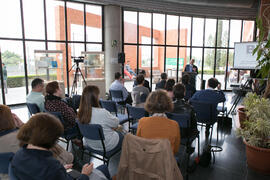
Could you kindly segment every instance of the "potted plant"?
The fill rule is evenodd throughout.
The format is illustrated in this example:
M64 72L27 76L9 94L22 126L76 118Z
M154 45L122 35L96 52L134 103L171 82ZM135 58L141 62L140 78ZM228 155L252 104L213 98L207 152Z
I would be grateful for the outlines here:
M248 93L244 100L244 104L246 112L248 119L244 123L244 127L237 129L237 134L242 137L246 146L246 154L248 166L252 169L263 173L270 174L270 99L261 98L257 95L252 93Z

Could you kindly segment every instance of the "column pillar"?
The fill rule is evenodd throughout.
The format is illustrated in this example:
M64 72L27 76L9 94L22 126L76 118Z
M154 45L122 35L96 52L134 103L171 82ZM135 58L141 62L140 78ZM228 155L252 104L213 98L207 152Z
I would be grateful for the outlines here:
M106 92L108 92L111 84L114 80L114 76L115 72L121 72L121 64L118 64L118 53L123 51L122 50L122 25L121 8L118 6L116 6L109 5L104 7L104 20L105 28L104 26L105 36L105 41L104 39L105 47L105 76Z

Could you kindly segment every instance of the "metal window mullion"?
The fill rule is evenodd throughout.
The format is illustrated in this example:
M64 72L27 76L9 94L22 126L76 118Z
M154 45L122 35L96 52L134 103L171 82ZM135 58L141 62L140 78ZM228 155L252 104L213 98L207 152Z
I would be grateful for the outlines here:
M217 48L217 43L218 29L218 23L219 19L217 17L216 27L216 31L215 44L215 49L214 62L214 75L213 75L215 78L216 70L216 62Z
M203 42L202 57L201 72L201 82L203 80L203 76L204 72L203 73L204 69L204 57L205 43L205 36L206 22L206 18L204 18L204 22L203 33Z
M104 45L105 38L105 34L104 27L105 23L104 18L104 6L102 6L102 17L101 15L102 21L102 51L105 52L105 43Z
M193 15L191 18L191 26L190 39L190 59L192 59L192 45L193 31Z
M84 49L85 53L87 50L87 46L86 42L87 40L86 25L87 22L86 17L86 5L87 4L83 3L83 9L84 13L83 11L84 17L83 16L84 20Z
M228 63L229 59L229 49L227 49L227 56L226 61L225 76L225 91L227 88L227 78L228 78L227 76L228 72L227 74L228 69L228 65L229 61ZM231 20L229 20L229 24L228 37L228 46L226 47L229 47L230 40L230 36L231 30L230 32L231 26L230 28L231 24Z
M177 51L177 61L176 76L176 82L180 81L179 80L179 76L178 78L179 74L179 52L180 38L180 16L178 16L178 36Z
M150 76L151 78L150 77L151 88L152 90L152 81L153 67L153 13L151 13L151 56L150 71Z
M45 32L44 30L45 34L45 49L48 50L48 43L47 39L48 41L47 34L47 19L46 4L46 0L43 0L44 12L44 28Z
M165 14L165 27L164 42L164 46L165 44L164 49L164 72L166 72L166 61L167 47L167 14Z
M2 96L2 100L3 104L6 104L5 99L5 93L4 88L5 90L4 85L3 70L2 65L0 68L0 74L1 72L0 76L1 80L0 78L1 82L1 85L2 89L1 87ZM1 55L2 57L1 50L0 48L0 64L2 64L2 58Z
M23 9L23 0L20 0L21 17L22 32L23 44L23 50L24 62L25 78L26 93L27 95L29 91L28 86L28 73L27 69L26 56L26 51L25 36L24 20Z
M68 33L67 29L68 31L67 22L67 3L65 0L64 4L64 8L65 20L65 37L66 53L66 73L67 79L66 77L67 83L67 89L69 95L69 72L68 57Z
M136 43L137 49L136 48L137 51L137 58L136 56L137 64L137 73L139 73L139 12L135 12L137 13L137 40L136 38L137 43L137 45ZM150 87L152 88L152 84Z

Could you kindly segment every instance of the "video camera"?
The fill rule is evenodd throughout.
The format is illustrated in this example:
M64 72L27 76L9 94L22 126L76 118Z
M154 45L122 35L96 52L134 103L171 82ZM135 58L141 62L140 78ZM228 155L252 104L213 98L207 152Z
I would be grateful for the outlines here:
M79 56L77 57L71 56L72 60L73 58L74 63L78 63L76 64L84 62L84 56Z

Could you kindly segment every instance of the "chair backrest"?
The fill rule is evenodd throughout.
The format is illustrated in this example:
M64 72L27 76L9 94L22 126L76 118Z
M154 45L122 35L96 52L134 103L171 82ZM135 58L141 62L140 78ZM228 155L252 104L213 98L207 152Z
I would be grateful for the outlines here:
M65 126L65 122L61 113L62 112L47 112L53 115L60 120L63 125L64 126Z
M128 117L131 118L132 116L133 120L137 120L143 117L147 116L148 113L146 112L144 108L135 107L128 104L126 105L127 107Z
M41 112L37 104L33 103L26 103L28 109L31 115Z
M210 124L216 122L217 110L216 111L217 104L213 104L213 103L199 101L191 100L190 102L194 109L196 113L197 121L197 122L202 123Z
M166 113L167 117L170 119L177 121L177 124L178 122L180 128L189 128L190 126L190 114L186 113L182 114L172 113Z
M80 123L77 119L76 123L77 122L79 128L82 135L88 139L95 140L102 140L106 139L104 137L103 129L101 125L97 124L84 124Z
M112 98L113 100L113 98L117 99L121 99L121 101L124 101L123 94L121 90L109 90L110 94L110 95Z
M73 95L72 97L72 101L74 109L78 109L80 105L81 95Z
M0 153L0 173L3 174L8 174L8 170L10 161L14 155L14 153L12 152L8 152L4 153Z
M116 102L108 100L100 100L100 104L102 108L104 108L108 111L112 113L115 113L117 117L117 106Z

